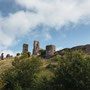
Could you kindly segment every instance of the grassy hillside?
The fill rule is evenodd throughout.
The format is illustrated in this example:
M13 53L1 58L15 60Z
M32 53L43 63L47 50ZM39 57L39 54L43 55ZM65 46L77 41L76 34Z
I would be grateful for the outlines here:
M42 59L43 67L43 69L41 73L43 74L47 74L51 75L52 73L50 68L52 68L49 66L53 65L51 66L56 66L57 64L57 62L52 60L52 58L50 59ZM10 68L12 68L12 63L14 60L14 58L7 58L9 59L0 60L0 74L4 71Z
M4 71L12 67L12 61L15 59L13 58L7 58L9 59L0 60L0 74Z
M61 55L55 55L51 57L53 58L46 59L41 56L33 57L29 58L27 53L22 55L21 57L17 57L14 59L15 58L8 59L1 61L0 62L0 72L1 74L4 70L5 72L2 74L0 76L0 90L90 90L90 55L87 54L87 55L80 51L78 51L72 52L68 51L64 54L66 55L59 56ZM5 71L6 69L7 71ZM10 68L12 69L9 69Z

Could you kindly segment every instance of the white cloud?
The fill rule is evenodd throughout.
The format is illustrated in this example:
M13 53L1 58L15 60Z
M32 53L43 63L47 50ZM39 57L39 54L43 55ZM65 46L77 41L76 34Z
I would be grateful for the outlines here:
M37 15L41 17L42 17L41 22L42 23L43 23L48 26L52 27L56 27L57 29L64 25L68 24L70 22L74 23L78 23L79 20L83 20L83 17L86 16L90 15L90 9L89 11L90 7L90 0L21 0L23 1L19 0L16 0L17 3L21 5L21 6L26 8L28 9L32 9L36 11L37 11L35 18L36 17L35 19L37 19Z
M86 19L88 23L88 21L87 17L90 17L90 0L16 0L16 3L27 9L27 11L19 11L13 14L8 14L10 15L6 17L2 17L0 13L0 17L0 46L0 50L6 49L10 46L17 42L17 40L15 39L22 37L26 35L30 32L34 32L32 30L38 26L38 25L43 24L44 26L53 28L53 27L58 30L59 29L63 26L64 26L70 23L71 22L75 24L76 24L82 20L83 23L86 23L85 19ZM47 37L44 39L51 39L51 37L48 31L47 30L45 34L45 29L41 32L43 33L43 37ZM36 12L30 12L31 9ZM38 35L41 36L42 36L42 35Z
M7 17L0 17L0 38L1 36L0 41L0 46L1 46L3 47L0 47L0 51L1 50L8 47L9 46L13 45L15 42L15 38L17 37L21 37L21 36L26 34L29 30L30 25L29 27L28 23L29 24L28 20L23 17L25 17L23 11L19 12L18 12L15 14L14 15L12 14Z

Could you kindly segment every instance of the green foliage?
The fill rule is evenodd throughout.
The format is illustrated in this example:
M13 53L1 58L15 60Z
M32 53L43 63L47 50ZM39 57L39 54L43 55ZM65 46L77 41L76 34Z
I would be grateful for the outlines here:
M55 71L56 65L49 64L46 68L53 72Z
M56 62L61 60L61 56L59 55L57 55L53 57L52 60L53 61L55 61Z
M46 55L46 50L41 49L40 52L41 57L42 56Z
M82 50L86 50L86 47L83 47Z
M86 55L81 51L77 51L73 52L70 50L66 50L63 56L57 55L50 59L50 65L48 60L42 62L45 64L42 66L41 58L39 56L37 57L28 58L28 53L21 54L23 55L19 57L15 57L15 59L12 64L13 66L13 68L6 71L2 74L1 79L4 82L1 82L1 86L5 87L1 90L90 90L90 55ZM46 73L41 73L45 71L45 70L52 71L53 75L50 76L51 73L47 74L49 73L44 74ZM58 65L55 63L58 62Z
M22 58L26 58L31 56L31 52L25 52L27 53L23 53L21 54Z
M31 55L31 52L28 52L28 57L32 56Z
M29 58L28 57L28 52L24 53L23 52L20 58L21 59Z
M74 52L70 54L66 54L65 57L64 55L60 62L56 71L55 76L55 82L54 84L57 90L59 89L64 90L90 90L90 58L84 58L82 54L83 53L81 53L77 51Z
M19 58L16 57L14 62L13 63L13 69L11 69L7 71L2 75L2 79L6 84L4 88L4 90L27 90L29 88L30 89L31 87L31 90L34 86L33 85L35 82L35 80L37 77L38 72L39 74L41 63L42 65L41 60L42 59L35 57L37 58L34 57L30 59L26 58L21 59L21 57Z
M62 53L63 51L63 54L68 54L72 53L72 50L68 48L64 48L66 49L63 49Z
M42 75L37 79L36 80L36 81L34 90L53 90L52 83L52 77L50 77L47 75Z
M1 78L0 79L0 90L5 86L5 84Z
M17 56L20 56L22 54L18 53L17 52Z

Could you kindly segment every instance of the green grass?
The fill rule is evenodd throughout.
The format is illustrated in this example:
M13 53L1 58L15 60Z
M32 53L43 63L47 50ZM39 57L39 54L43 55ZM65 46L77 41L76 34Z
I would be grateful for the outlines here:
M57 62L56 62L51 59L42 59L43 66L41 67L43 68L40 74L39 73L40 76L43 75L53 76L54 75L51 69L50 68L46 68L50 65L57 65ZM4 72L4 71L13 67L12 64L12 63L14 60L14 58L7 58L9 59L1 60L0 61L0 74Z
M0 60L0 74L6 70L12 67L12 61L15 59L13 58L7 58L9 59Z

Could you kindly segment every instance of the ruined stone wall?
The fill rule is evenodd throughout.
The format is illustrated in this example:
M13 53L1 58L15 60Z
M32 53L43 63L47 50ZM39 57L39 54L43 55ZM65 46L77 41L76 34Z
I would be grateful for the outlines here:
M50 45L46 46L46 57L50 57L50 56L54 55L54 54L56 51L56 46L54 45Z
M7 53L6 58L12 58L13 56L9 54L8 55Z
M1 60L4 60L4 53L2 53L1 56Z
M28 44L23 44L23 53L29 52L28 51Z
M34 45L32 46L34 46L33 51L33 55L39 55L40 46L40 42L38 41L34 41Z

